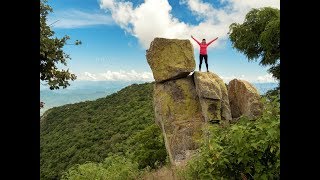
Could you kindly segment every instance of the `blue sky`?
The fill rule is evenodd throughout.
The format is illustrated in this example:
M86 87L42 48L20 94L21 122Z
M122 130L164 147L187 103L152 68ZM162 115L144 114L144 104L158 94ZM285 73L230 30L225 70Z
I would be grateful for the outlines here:
M179 38L191 40L195 48L195 58L198 71L198 56L199 52L198 45L192 41L190 37L192 35L198 39L206 38L211 39L219 37L218 41L214 42L208 50L209 58L209 70L218 74L227 82L232 78L242 78L252 82L269 82L273 80L267 72L268 67L261 67L258 62L248 62L247 58L242 54L233 49L227 35L229 25L233 22L242 22L246 13L252 8L270 6L279 8L280 4L280 0L253 0L240 2L236 0L216 0L212 1L206 0L136 0L128 1L106 0L66 0L60 1L49 0L49 4L53 9L54 12L49 15L48 24L55 22L52 27L58 38L68 34L71 38L70 43L74 40L82 40L82 46L66 45L64 48L65 52L70 55L72 59L68 61L68 68L77 75L79 80L144 80L148 81L152 80L152 74L145 57L145 51L154 37ZM204 62L202 69L205 69Z

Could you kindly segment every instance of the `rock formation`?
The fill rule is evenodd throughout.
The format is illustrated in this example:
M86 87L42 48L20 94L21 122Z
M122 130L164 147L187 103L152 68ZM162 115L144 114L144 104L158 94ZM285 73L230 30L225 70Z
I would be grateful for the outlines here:
M202 112L206 122L217 120L215 121L229 122L231 119L232 121L227 88L225 84L221 78L215 74L211 72L194 72L194 79L197 92L202 108Z
M241 80L235 79L231 81L230 80L228 87L228 93L232 116L234 118L238 118L243 115L251 119L253 119L258 116L261 115L263 106L260 100L260 96L256 88L253 86L248 82L244 80Z
M165 139L165 143L171 162L175 164L188 158L187 155L187 151L191 151L197 149L197 144L194 142L201 137L201 127L204 123L204 119L202 115L201 108L192 77L188 76L189 77L182 78L161 83L156 83L154 86L154 106L156 122L161 128Z
M155 81L153 98L154 102L155 120L163 132L166 147L170 160L173 165L179 165L188 160L198 147L198 141L202 136L202 127L206 124L213 121L223 124L232 120L232 117L237 117L243 114L258 115L258 108L259 96L256 92L256 89L246 82L244 83L233 80L228 89L222 79L214 73L210 72L195 72L191 75L195 68L195 61L193 48L189 40L155 38L147 51L146 56L148 62L152 70ZM230 109L230 104L232 101L232 106ZM228 96L232 95L232 99Z
M162 38L155 38L153 42L152 41L150 47L147 51L146 55L147 61L151 68L153 73L153 76L156 82L160 82L172 79L180 78L181 77L185 77L195 70L195 66L194 53L192 45L189 40L168 39Z

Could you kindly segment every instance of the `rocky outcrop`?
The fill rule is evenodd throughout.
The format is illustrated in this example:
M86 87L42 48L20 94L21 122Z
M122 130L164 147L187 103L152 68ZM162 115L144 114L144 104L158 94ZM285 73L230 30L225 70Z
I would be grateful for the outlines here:
M215 121L222 125L232 120L232 117L238 117L243 114L250 115L258 115L260 105L258 93L249 83L235 80L231 81L227 89L226 85L220 77L214 73L210 72L195 72L191 75L189 75L195 68L195 62L193 52L193 48L189 40L155 38L147 52L146 56L156 82L154 86L154 101L155 121L162 130L166 147L170 160L173 165L181 165L189 159L198 147L198 141L202 136L202 127L210 122Z
M194 84L192 76L169 81L162 83L156 83L154 86L154 106L156 122L161 128L165 139L165 144L172 164L177 164L183 160L188 159L189 151L195 150L198 146L195 140L199 140L201 136L201 128L204 123L204 119L202 115L201 108Z
M248 82L244 80L233 79L233 80L229 82L228 88L228 92L230 105L232 116L234 118L238 118L241 116L245 116L249 118L249 119L253 119L260 115L261 115L263 107L262 102L261 104L260 98L261 98L256 88L253 86Z
M225 84L221 78L217 75L211 72L194 72L194 79L197 92L200 102L202 108L202 112L206 122L215 121L222 121L223 123L227 123L232 120L230 108L227 88Z
M195 71L195 66L194 53L192 45L189 40L170 39L160 38L155 38L151 43L150 47L147 51L146 55L147 61L151 68L153 73L153 76L156 82L162 82L167 80L180 78L189 76L190 72Z

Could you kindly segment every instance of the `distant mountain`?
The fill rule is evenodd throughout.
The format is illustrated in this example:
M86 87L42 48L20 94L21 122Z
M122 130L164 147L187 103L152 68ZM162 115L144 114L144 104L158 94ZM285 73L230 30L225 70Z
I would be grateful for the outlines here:
M114 81L75 81L70 83L72 84L65 89L53 90L49 90L48 86L40 85L40 99L45 103L44 107L40 111L40 116L47 110L53 107L61 106L66 104L70 104L84 101L93 100L104 97L117 91L131 84L136 83L142 83L138 81L136 82Z
M70 86L69 86L65 89L53 90L59 92L63 92L71 90L80 89L103 89L107 87L113 88L127 86L134 83L140 83L137 81L138 82L128 81L90 81L80 80L70 81ZM50 89L48 87L44 85L40 85L40 90L46 90Z
M70 86L65 89L53 90L49 90L48 87L41 85L40 88L40 97L41 101L45 102L44 108L40 110L40 116L47 110L53 107L61 106L66 104L70 104L84 101L93 100L106 96L118 91L123 88L131 84L136 83L143 83L138 81L134 82L132 81L128 82L122 81L76 81L72 82ZM278 83L252 83L258 90L261 94L265 94L267 91L276 87Z
M134 84L124 88L117 92L102 98L93 101L89 101L55 107L46 112L41 118L40 123L40 175L42 180L60 179L64 171L77 164L82 164L88 162L100 162L112 154L124 155L131 154L132 159L137 159L141 168L153 165L156 161L164 162L167 156L160 128L155 125L152 99L153 97L153 83L146 83L142 84Z
M256 87L261 95L264 94L269 90L276 88L278 85L278 83L252 83L253 86Z

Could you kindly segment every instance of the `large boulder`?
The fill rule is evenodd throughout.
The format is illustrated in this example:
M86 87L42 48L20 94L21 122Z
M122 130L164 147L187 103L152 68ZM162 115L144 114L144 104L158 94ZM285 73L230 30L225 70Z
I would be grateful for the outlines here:
M193 77L189 75L188 77L164 82L165 83L155 83L154 88L154 106L156 122L161 128L164 136L166 148L170 158L170 160L173 165L177 165L187 160L192 152L198 148L197 140L201 139L201 129L204 122L204 118L201 112L201 108L194 84Z
M151 43L149 48L146 53L147 62L150 66L153 73L153 76L156 82L162 82L167 80L180 78L188 76L191 72L195 70L195 63L193 47L190 40L169 39L161 38L155 38Z
M217 75L211 72L200 72L196 71L194 74L194 78L196 90L199 97L201 106L202 108L202 112L206 122L213 121L218 121L222 120L225 124L232 120L230 108L228 95L228 91L226 86L222 79Z
M248 82L244 80L233 79L233 80L229 82L228 87L228 92L230 104L233 119L234 118L238 118L243 115L244 116L248 117L250 119L254 119L258 116L262 114L263 105L259 98L261 98L257 89L252 85Z

